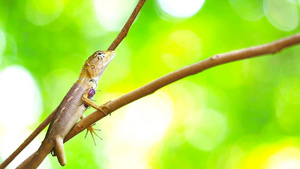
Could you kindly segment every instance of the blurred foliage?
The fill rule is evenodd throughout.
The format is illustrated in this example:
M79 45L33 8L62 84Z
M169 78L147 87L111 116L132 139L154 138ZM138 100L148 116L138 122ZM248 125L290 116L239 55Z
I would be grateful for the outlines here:
M300 167L300 126L299 121L300 95L299 46L295 46L274 55L240 61L216 67L167 86L157 93L146 104L138 102L132 103L131 109L126 107L114 112L112 116L102 120L96 125L104 131L100 133L104 140L97 140L97 146L93 145L91 138L84 139L82 133L65 145L67 164L64 168L171 168L242 169L255 168L278 169ZM299 1L287 0L234 0L206 1L201 9L194 16L183 18L171 16L161 9L158 2L148 0L126 38L116 50L117 54L100 81L96 100L99 104L116 98L153 80L168 73L216 54L266 43L297 33L299 29ZM106 50L118 33L119 28L128 18L136 0L120 5L121 1L114 1L52 0L48 1L28 0L6 1L0 0L0 72L13 65L22 66L33 76L42 99L42 112L35 112L38 119L35 124L26 127L32 130L56 107L71 86L75 82L83 63L95 50ZM102 13L103 17L114 18L109 11L121 18L103 23L99 20L98 12ZM50 159L54 168L60 168L55 157ZM11 112L1 111L1 117L5 118L7 113L17 114L23 112ZM1 139L5 139L3 128L0 133ZM112 31L107 28L111 25L117 25ZM162 99L163 106L154 101ZM0 78L1 83L11 83ZM125 123L132 116L131 123ZM15 97L23 93L14 93ZM111 6L118 6L114 11ZM15 122L9 118L5 121ZM157 132L151 135L152 129ZM22 87L22 82L16 85ZM19 143L24 139L19 137ZM11 146L11 153L15 147Z

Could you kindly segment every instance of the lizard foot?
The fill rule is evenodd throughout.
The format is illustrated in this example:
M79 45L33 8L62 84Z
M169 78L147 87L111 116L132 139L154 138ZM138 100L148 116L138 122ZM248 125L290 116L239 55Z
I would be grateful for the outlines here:
M90 132L95 145L96 145L96 142L94 136L95 135L102 140L102 138L95 132L98 131L102 131L100 129L96 129L92 127L96 124L94 124L92 125L87 128L87 133L86 131L85 138L86 138L89 132Z
M99 110L106 116L109 114L111 117L111 112L110 114L111 111L106 105L110 102L112 101L109 101L107 102L102 105L98 107L98 111ZM107 115L107 112L106 114L104 110L106 109L109 113Z

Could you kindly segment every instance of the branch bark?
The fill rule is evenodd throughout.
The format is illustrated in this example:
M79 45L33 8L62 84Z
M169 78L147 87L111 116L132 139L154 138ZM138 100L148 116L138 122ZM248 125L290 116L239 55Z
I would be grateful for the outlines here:
M141 98L148 95L153 93L159 89L169 84L188 76L193 75L209 68L231 62L235 61L249 58L256 57L267 54L272 54L280 51L283 49L300 43L300 33L292 36L275 41L267 44L261 45L239 50L232 51L227 53L219 54L214 55L204 60L183 68L168 74L147 84L116 99L105 104L101 105L102 111L96 111L77 123L65 138L64 143L94 123L106 116L103 114L109 114L123 106Z
M24 142L0 165L0 169L4 169L22 150L40 133L50 122L53 116L55 111L47 117L31 134L28 138L26 138ZM139 0L139 1L128 20L127 21L118 35L109 47L108 50L115 50L117 47L127 35L129 30L140 11L146 1L147 0Z
M19 147L5 160L3 162L0 166L0 169L4 169L20 152L37 136L49 123L54 115L54 112L57 110L54 110L38 127L30 134Z
M64 141L67 141L91 125L105 116L104 114L109 114L123 106L143 97L153 93L159 89L169 84L188 76L195 74L212 67L239 60L260 56L266 54L270 54L278 52L283 49L299 43L300 43L300 34L296 34L296 35L281 39L268 44L257 46L252 47L244 49L221 54L217 54L209 58L166 75L156 80L155 80L144 86L128 93L120 97L101 106L103 111L96 111L79 122L77 123L66 137ZM124 27L117 37L108 49L109 50L114 50L121 42L126 36L131 25L145 2L145 0L141 0L137 6L134 10L129 19L126 23ZM49 116L29 137L28 139L24 141L20 147L23 148L48 124L47 121L50 121L52 116ZM13 160L13 158L9 158L0 165L0 168L5 167ZM11 155L15 157L15 156L22 150L18 149Z
M121 42L127 35L130 28L135 19L139 13L144 4L146 0L140 0L139 2L132 13L130 17L127 21L122 29L118 35L109 47L108 50L115 50L117 47Z
M267 54L272 54L280 51L283 49L300 43L300 33L292 36L275 41L267 44L261 45L239 50L232 51L227 53L217 54L209 58L191 65L178 70L168 74L145 85L120 97L101 106L102 108L102 112L96 111L77 123L65 138L65 142L67 141L79 133L105 116L104 114L109 114L123 106L141 98L145 96L153 93L159 89L169 84L188 76L195 74L212 67L235 61L250 58L259 56Z

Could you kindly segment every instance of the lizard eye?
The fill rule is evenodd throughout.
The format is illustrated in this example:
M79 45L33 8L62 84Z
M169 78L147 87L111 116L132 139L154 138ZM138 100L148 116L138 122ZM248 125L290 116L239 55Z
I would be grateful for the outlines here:
M98 52L97 55L97 56L101 58L101 60L103 60L105 56L106 55L102 52Z

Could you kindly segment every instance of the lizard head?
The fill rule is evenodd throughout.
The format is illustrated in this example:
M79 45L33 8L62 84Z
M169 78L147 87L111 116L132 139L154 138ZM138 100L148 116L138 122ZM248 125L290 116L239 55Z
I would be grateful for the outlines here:
M113 51L103 51L99 50L92 54L87 60L84 65L79 79L84 80L82 79L86 79L92 81L93 81L97 84L100 78L107 66L111 61L113 58L115 54L115 52Z
M91 79L95 79L97 82L106 68L107 66L113 58L115 54L115 52L113 51L96 51L93 55L89 57L85 64L86 68L88 74Z

